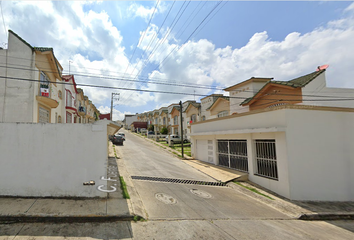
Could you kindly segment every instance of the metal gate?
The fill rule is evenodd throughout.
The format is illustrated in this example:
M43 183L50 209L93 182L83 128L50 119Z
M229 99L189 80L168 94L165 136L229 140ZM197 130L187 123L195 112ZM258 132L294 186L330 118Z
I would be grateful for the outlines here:
M248 172L248 166L247 145L247 140L218 140L218 149L219 165L224 166L241 171L246 172Z

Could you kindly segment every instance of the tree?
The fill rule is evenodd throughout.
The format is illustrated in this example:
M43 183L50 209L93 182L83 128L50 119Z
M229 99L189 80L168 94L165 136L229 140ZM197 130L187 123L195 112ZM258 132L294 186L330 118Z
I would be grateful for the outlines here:
M168 134L168 129L165 127L163 127L160 132L162 134Z
M154 125L150 125L148 128L148 131L154 131Z

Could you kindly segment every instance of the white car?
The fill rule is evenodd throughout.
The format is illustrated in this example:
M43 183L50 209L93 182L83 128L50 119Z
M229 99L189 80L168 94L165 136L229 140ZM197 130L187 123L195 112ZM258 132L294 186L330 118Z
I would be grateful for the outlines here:
M170 135L171 142L174 143L181 143L181 137L177 135ZM168 136L166 136L166 142L168 145ZM186 139L184 139L184 142L188 142L188 140Z

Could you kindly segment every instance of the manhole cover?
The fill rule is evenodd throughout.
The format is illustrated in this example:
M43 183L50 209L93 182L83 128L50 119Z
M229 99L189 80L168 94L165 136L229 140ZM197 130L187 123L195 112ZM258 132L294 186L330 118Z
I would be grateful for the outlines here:
M157 199L162 202L166 204L176 204L177 202L177 200L171 196L168 195L163 193L156 193L155 195L156 199Z
M204 191L196 189L190 189L191 193L192 193L197 196L203 198L211 198L212 196L212 195Z

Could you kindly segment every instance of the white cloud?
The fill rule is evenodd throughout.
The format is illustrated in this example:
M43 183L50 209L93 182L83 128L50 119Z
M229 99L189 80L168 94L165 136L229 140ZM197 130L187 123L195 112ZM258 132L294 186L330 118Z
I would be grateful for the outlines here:
M157 71L150 71L149 79L169 79L170 84L179 83L213 85L227 87L254 76L267 77L274 77L278 80L288 80L314 71L318 65L330 64L327 74L328 85L339 87L354 87L350 70L353 68L354 58L354 2L343 13L343 18L330 21L325 25L307 33L302 34L297 32L289 33L283 40L273 41L267 32L256 32L243 47L235 48L230 47L216 48L211 40L203 39L190 41L181 48L180 39L174 39L173 33L166 39L151 57L150 61L158 66L174 48L181 50L173 52ZM13 30L32 45L37 46L51 46L65 70L68 71L68 61L71 60L71 73L76 73L75 78L76 82L81 83L123 88L139 88L160 91L205 94L213 93L211 89L192 88L170 85L158 85L150 83L143 84L116 80L126 73L125 77L135 76L144 64L137 59L133 59L128 68L129 60L123 46L123 37L121 33L113 23L107 12L84 11L84 6L88 4L93 5L97 2L46 2L35 2L23 1L19 2L3 1L2 4L6 26ZM96 105L101 105L102 109L109 100L112 92L121 92L121 98L118 104L126 106L143 106L150 102L155 104L148 110L187 100L193 100L194 96L129 91L83 87L85 93ZM146 7L133 3L127 10L128 16L143 18L146 22L150 18L155 6ZM139 48L145 50L158 31L157 25L151 25L144 37L139 44ZM168 9L171 3L160 2L156 14L160 14ZM170 29L161 29L159 36L148 50L152 50L156 43L160 41ZM0 31L0 40L7 42L4 31ZM91 74L99 77L88 78L79 74ZM100 78L99 75L112 76L117 79ZM117 117L121 118L123 113L116 111ZM141 37L145 29L140 29Z

